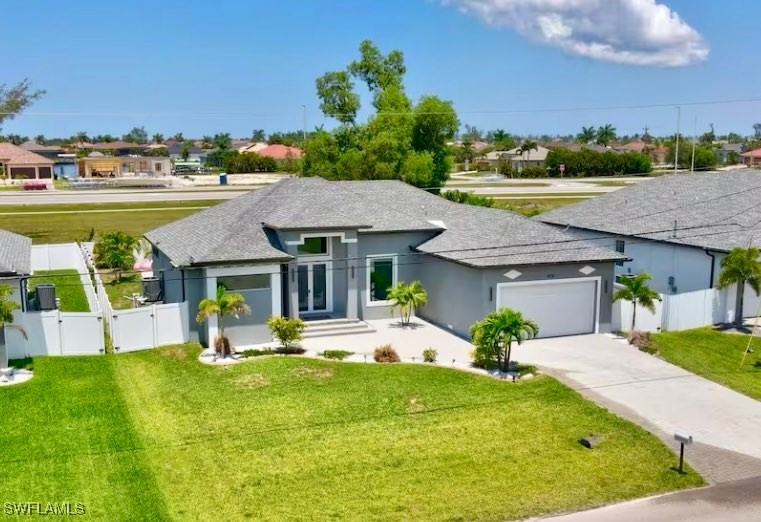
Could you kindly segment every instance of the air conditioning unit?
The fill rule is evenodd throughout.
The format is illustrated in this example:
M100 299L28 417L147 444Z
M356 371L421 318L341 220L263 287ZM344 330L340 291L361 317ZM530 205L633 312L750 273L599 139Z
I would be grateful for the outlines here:
M35 287L38 306L41 311L48 311L57 309L57 305L55 285L51 284L40 284Z
M162 300L162 295L161 282L158 277L150 277L142 279L142 285L143 295L148 303L154 303Z

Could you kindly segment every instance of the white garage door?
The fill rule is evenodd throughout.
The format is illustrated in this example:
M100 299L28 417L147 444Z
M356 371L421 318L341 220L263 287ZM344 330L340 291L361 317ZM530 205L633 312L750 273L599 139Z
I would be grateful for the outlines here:
M507 307L520 311L525 318L533 320L539 324L539 337L552 337L592 333L596 331L597 299L597 279L576 280L576 279L536 283L502 283L497 286L497 308Z

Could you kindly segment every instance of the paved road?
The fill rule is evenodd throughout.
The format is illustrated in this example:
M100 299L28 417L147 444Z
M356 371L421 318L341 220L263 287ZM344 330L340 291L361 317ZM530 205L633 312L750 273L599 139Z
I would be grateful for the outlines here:
M231 199L258 187L239 187L200 186L175 189L166 189L70 190L31 192L0 191L0 205L75 203L114 203L160 201L177 201L223 199ZM583 179L566 180L554 179L530 180L505 180L493 182L495 186L484 186L487 182L469 177L453 177L457 190L466 190L485 195L504 194L516 195L531 194L530 198L536 198L535 194L540 194L544 197L561 197L570 193L589 193L590 198L600 193L618 190L623 187L606 187L593 184ZM640 182L644 178L617 178L623 181ZM546 186L533 187L530 183L546 183ZM510 183L509 187L503 184Z
M552 522L670 522L679 521L702 522L756 522L761 520L761 477L734 482L730 482L707 488L702 488L608 506L602 508L549 518Z

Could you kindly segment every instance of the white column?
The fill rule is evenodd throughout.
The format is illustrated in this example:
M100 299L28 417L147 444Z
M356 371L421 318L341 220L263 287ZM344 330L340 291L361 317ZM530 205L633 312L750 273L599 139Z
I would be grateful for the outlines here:
M216 276L210 275L208 269L204 270L206 285L206 297L212 299L216 299L217 284L217 280ZM216 315L207 319L208 335L207 341L209 346L213 346L214 340L218 333L218 323Z
M359 276L358 264L358 246L356 241L347 243L347 261L346 265L347 269L347 292L346 315L346 319L358 319L358 292L359 284L358 280Z
M279 272L277 273L271 273L271 290L272 306L272 310L271 314L274 316L278 316L282 315L282 299L281 276Z

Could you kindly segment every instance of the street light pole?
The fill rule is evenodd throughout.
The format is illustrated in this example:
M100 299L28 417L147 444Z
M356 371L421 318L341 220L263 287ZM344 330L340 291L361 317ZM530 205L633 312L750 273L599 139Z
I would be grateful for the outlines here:
M694 128L692 144L691 168L691 173L694 173L695 159L695 155L697 135L696 123L697 119L695 115L694 124Z
M675 175L678 169L679 153L679 141L680 129L681 107L677 105L677 121L676 142L675 147L674 170Z

